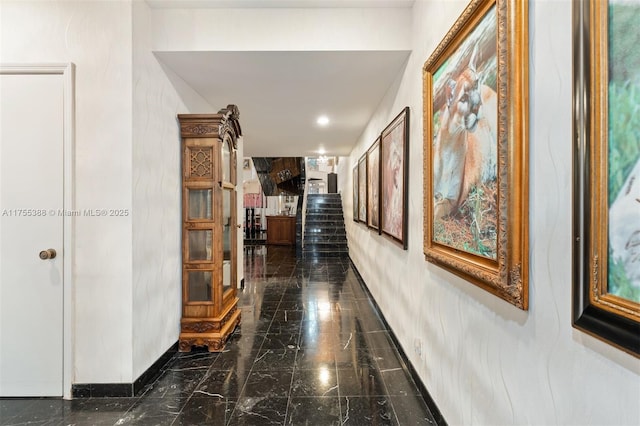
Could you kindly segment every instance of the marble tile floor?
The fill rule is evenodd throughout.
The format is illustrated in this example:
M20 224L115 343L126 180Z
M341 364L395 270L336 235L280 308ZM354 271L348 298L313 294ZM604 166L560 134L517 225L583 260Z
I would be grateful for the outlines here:
M348 258L296 259L294 248L269 246L245 247L245 288L239 291L242 320L221 353L209 353L204 350L176 354L165 366L159 378L134 398L90 398L67 401L58 399L0 399L0 425L338 425L431 425L437 423L407 370L390 336Z

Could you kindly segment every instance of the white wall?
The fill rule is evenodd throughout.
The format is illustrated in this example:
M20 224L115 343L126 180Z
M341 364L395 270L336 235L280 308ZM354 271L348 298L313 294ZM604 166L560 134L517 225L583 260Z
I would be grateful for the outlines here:
M154 51L263 51L366 50L405 50L410 43L411 35L409 26L405 25L411 18L411 8L387 9L383 8L365 9L338 8L334 9L289 8L259 9L154 9Z
M402 79L381 104L350 157L341 159L339 166L339 184L343 194L350 254L405 351L449 424L639 424L640 361L571 327L571 291L572 67L571 2L567 0L530 2L530 211L530 310L523 312L473 285L425 261L422 253L423 225L422 78L421 67L465 7L466 1L419 1L414 5L413 28L413 52ZM385 238L352 221L352 168L388 122L407 105L411 108L409 198L409 250L404 251ZM415 348L421 346L421 356Z
M190 112L207 113L217 112L203 99L173 75L171 82L151 51L151 12L146 2L134 1L133 6L133 248L133 324L133 370L132 381L136 379L172 345L178 340L181 311L181 194L180 139L177 114ZM181 90L179 95L172 82Z
M146 2L134 1L133 6L133 222L133 381L137 378L173 344L178 340L182 298L181 289L181 192L180 139L177 113L215 113L228 105L211 105L169 69L161 65L152 52L153 37L152 12ZM243 139L239 138L237 156L240 160L238 171L238 222L243 223L244 211L242 207L243 191L241 183L243 150ZM243 229L237 229L238 281L244 277L242 256L243 252Z
M131 5L124 2L100 1L4 2L0 3L0 61L6 63L72 62L76 64L76 89L75 204L77 209L126 209L132 211L131 167L132 121L131 82ZM74 383L129 382L132 374L131 297L132 269L131 260L132 216L123 217L77 217L75 223L74 273L75 283L74 341L75 355Z
M150 13L145 2L113 1L0 2L1 36L0 61L5 63L72 62L76 64L76 132L75 201L77 209L115 208L128 210L127 217L77 217L75 226L74 293L74 339L75 361L73 383L131 383L178 339L181 300L180 231L180 144L176 113L217 112L169 71L167 75L151 52L151 30Z

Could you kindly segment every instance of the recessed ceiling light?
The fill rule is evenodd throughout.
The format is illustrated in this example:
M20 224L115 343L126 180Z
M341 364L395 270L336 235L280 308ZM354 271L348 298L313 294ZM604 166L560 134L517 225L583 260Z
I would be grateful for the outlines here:
M326 152L324 148L322 147L317 151L320 155L324 155Z
M317 124L321 126L325 126L329 124L329 119L327 116L323 115L317 118Z

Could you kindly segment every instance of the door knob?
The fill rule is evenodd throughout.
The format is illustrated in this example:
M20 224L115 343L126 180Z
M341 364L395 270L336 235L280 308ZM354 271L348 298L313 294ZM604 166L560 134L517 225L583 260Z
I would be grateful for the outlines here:
M40 252L39 255L40 259L45 260L51 259L55 258L57 253L56 252L54 249L48 249Z
M237 224L237 228L241 228L243 226L241 224Z

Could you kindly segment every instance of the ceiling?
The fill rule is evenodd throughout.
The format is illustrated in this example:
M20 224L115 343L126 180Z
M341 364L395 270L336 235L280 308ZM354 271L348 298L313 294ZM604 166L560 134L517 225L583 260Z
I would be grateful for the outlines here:
M145 0L153 8L347 8L392 7L396 8L401 7L412 7L415 0Z
M220 51L192 51L188 52L155 52L156 57L215 108L222 108L229 104L238 105L243 135L245 157L316 156L320 154L340 156L348 155L385 94L404 70L410 51L262 51L258 52ZM305 3L333 3L325 1L261 1L276 4ZM315 123L320 115L328 115L330 122L325 128ZM366 1L365 3L392 3L396 5L403 0L393 1ZM146 0L151 3L171 3L164 0ZM222 0L207 0L206 3L229 3ZM233 0L236 4L243 0ZM257 3L248 0L244 3Z

